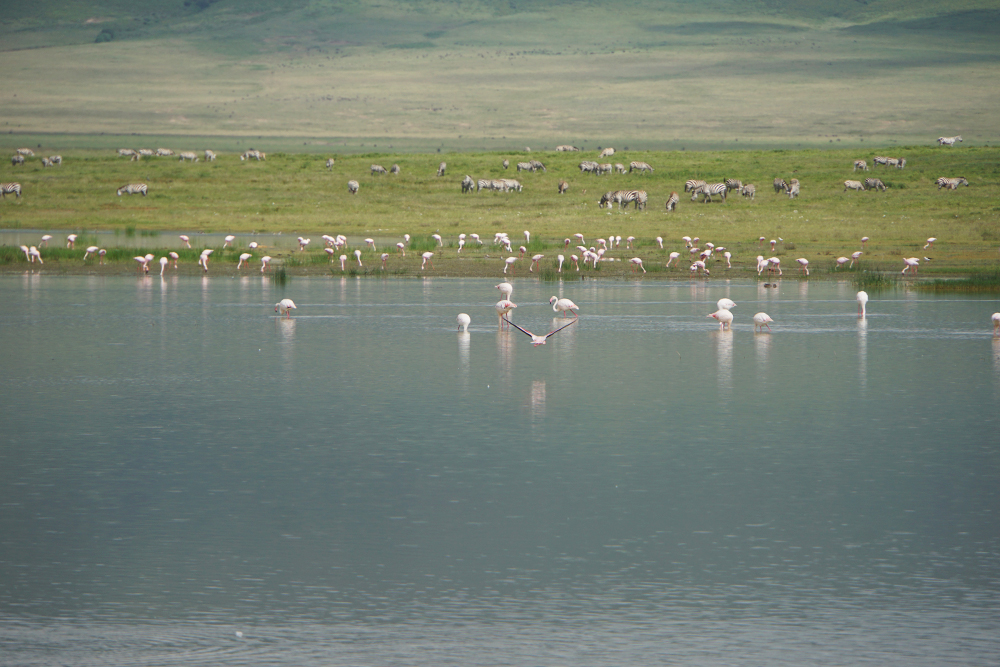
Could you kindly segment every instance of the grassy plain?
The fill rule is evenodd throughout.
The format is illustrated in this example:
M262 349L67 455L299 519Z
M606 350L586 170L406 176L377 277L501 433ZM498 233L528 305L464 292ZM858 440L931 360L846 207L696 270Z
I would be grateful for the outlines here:
M148 158L133 163L109 150L63 150L64 165L44 169L36 157L20 167L0 166L0 180L21 182L24 197L0 201L0 229L49 231L60 241L69 231L82 235L74 253L54 248L44 251L46 271L134 271L130 249L108 268L80 262L89 234L101 229L147 240L154 255L177 243L174 233L236 233L240 249L219 251L212 263L230 272L251 236L270 247L263 251L283 261L292 274L331 271L318 235L347 235L354 250L368 236L393 257L389 270L397 275L420 275L419 251L434 250L436 275L498 275L503 270L502 253L489 243L496 232L506 231L518 247L526 229L532 234L528 253L545 253L544 270L551 273L563 239L582 232L590 245L597 237L636 236L636 250L608 253L619 259L643 257L648 271L663 275L667 253L683 249L682 235L726 246L736 258L730 275L750 275L759 252L758 237L780 240L775 251L788 274L796 273L795 257L808 257L814 276L833 275L835 258L860 249L861 236L871 237L859 269L899 272L903 256L933 257L920 268L921 275L973 274L994 271L1000 259L1000 148L958 146L954 148L905 147L863 152L856 150L618 151L612 162L647 161L655 167L653 174L584 175L577 166L582 159L595 159L596 152L413 153L337 156L333 169L326 169L324 157L308 153L269 154L265 162L241 162L235 153L222 153L216 162L181 163L175 158ZM726 203L693 203L682 191L688 177L716 181L734 177L758 185L754 202L732 194ZM605 190L635 188L649 192L647 210L606 211L596 205ZM525 185L521 193L461 193L460 182L465 174L478 178L517 178ZM852 172L852 160L885 153L908 160L904 170L879 167L866 174ZM889 188L886 192L843 192L843 180L879 176ZM803 194L793 201L770 185L776 176L800 179ZM9 271L24 271L24 255L9 245L0 254L0 266ZM938 190L933 181L940 176L966 176L971 185L954 191ZM149 196L115 196L117 186L138 181L149 183ZM460 256L456 247L459 233L477 233L488 243L482 248L470 243ZM515 173L515 163L533 158L543 161L548 171ZM379 274L377 254L365 249L361 273ZM300 235L314 239L309 252L294 252L289 241ZM371 164L400 165L399 175L371 175ZM602 265L600 275L621 275L630 271L626 263ZM405 260L396 254L395 245L407 233L413 238ZM664 203L673 190L683 196L676 212L666 213ZM177 151L216 147L192 140L170 146ZM360 193L352 196L346 191L349 178L360 181ZM441 234L446 246L436 250L430 234ZM556 194L560 179L571 184L567 195ZM444 177L435 176L439 161L449 164ZM922 249L927 237L938 237L932 251ZM36 150L39 155L58 152L55 146ZM657 235L666 240L662 251L655 242ZM523 259L518 270L525 274L529 260ZM501 166L504 157L512 164L506 172ZM193 254L185 263L193 272ZM156 234L169 234L163 243Z

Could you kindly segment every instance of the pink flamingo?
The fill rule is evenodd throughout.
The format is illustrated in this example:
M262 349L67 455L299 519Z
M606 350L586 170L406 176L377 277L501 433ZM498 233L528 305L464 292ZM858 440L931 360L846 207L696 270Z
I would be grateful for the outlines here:
M644 269L642 259L638 257L636 257L629 260L632 265L632 269L634 273L637 269L642 269L643 273L646 273L646 270Z
M556 296L552 296L548 302L553 306L553 312L562 312L564 318L566 317L566 313L568 312L572 313L574 317L577 317L579 308L574 302L566 298L560 298Z
M399 250L403 257L405 257L405 244L399 241L396 245L397 249Z
M179 235L179 239L185 244L186 248L190 249L192 248L189 237L186 235Z
M509 300L512 294L513 288L512 284L507 282L503 282L495 286L500 292L503 299Z
M719 309L719 310L706 316L717 320L720 324L720 330L725 330L731 327L731 324L734 318L733 314L729 310L723 309Z
M558 267L557 272L560 273L562 272L562 267L565 260L565 258L563 254L558 254L557 257Z
M809 276L809 268L808 270L809 261L805 258L799 258L795 260L799 265L805 276Z
M262 275L268 267L271 260L271 256L263 256L261 259L262 263L261 270Z
M869 299L868 294L864 291L859 291L856 296L856 299L858 303L858 313L860 318L866 318L866 305Z
M86 260L90 254L97 253L100 247L96 246L89 246L86 250L83 259L85 262Z
M425 265L432 269L433 269L432 259L435 253L431 252L424 252L422 255L423 262L422 260L421 270L425 269Z
M233 235L227 235L224 239L224 243L223 248L230 247L235 239L236 237Z
M577 255L574 254L570 255L570 262L574 265L576 271L579 272L579 263L578 265L579 258Z
M347 255L343 254L339 256L339 258L340 263L342 272L346 270L345 264L347 260Z
M530 337L534 346L544 345L547 339L562 330L575 323L578 320L573 320L550 332L543 336L541 335L536 335L512 322L503 318L511 325Z
M680 253L675 251L670 253L669 256L668 262L666 263L666 267L670 267L671 263L678 259L680 257Z
M731 269L731 260L732 256L731 252L727 251L726 250L723 254L727 264L727 269Z
M382 268L384 271L386 268L387 261L389 258L389 254L387 253L382 253L380 257L381 258Z
M507 299L502 299L495 304L495 309L498 315L498 325L502 330L504 321L510 322L505 316L510 313L511 310L517 307L513 302Z
M537 254L532 257L532 261L529 267L529 272L533 272L533 268L538 266L540 259L544 258L544 254Z
M911 268L913 269L912 273L916 274L918 270L919 258L904 258L904 267L901 273L904 274Z
M161 266L161 270L160 272L161 278L164 274L164 272L169 262L168 258L164 256L160 258L159 262Z
M764 327L767 327L768 331L771 332L769 325L773 320L770 316L763 312L759 312L752 317L755 324L755 332L759 329L762 333Z
M252 257L252 253L240 253L239 260L237 268L239 271L244 263L249 263L248 260Z
M934 248L933 247L933 243L937 240L936 237L931 237L929 238L928 238L926 243L924 247L922 248L925 250Z
M355 257L359 267L363 267L361 260L361 255L362 255L361 251L356 249L353 253Z
M293 300L286 298L278 302L275 306L275 312L280 312L280 314L290 318L292 310L297 308Z
M511 271L511 275L514 275L514 264L517 258L512 256L505 259L505 265L503 273L506 274L509 267Z
M173 262L174 264L174 268L177 269L178 267L179 256L177 252L172 251L168 253L168 254L170 258Z

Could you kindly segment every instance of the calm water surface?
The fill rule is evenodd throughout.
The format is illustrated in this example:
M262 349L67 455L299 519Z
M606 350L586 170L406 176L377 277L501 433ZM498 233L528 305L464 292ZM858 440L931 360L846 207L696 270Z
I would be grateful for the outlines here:
M1000 656L1000 346L989 325L998 301L896 292L872 297L867 320L859 321L849 284L786 282L777 290L746 283L515 282L515 321L537 333L560 323L546 303L557 292L581 305L581 321L536 349L521 332L497 332L495 280L298 279L279 289L265 279L73 277L0 277L0 341L6 354L0 402L0 664L7 665L804 665L987 665ZM721 332L707 315L723 295L738 302L733 332ZM773 334L755 334L750 317L762 309L774 317ZM272 304L287 296L299 305L293 320L277 319ZM455 332L455 314L465 311L474 319L468 336Z

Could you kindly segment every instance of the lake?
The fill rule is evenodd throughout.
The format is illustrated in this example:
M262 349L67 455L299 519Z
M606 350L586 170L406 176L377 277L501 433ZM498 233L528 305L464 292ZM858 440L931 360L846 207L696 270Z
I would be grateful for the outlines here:
M580 304L580 321L537 348L518 330L497 331L495 280L295 278L282 288L257 277L60 277L0 276L0 339L8 357L0 397L0 665L889 665L986 665L1000 656L1000 340L993 338L990 315L1000 309L997 299L894 291L873 295L862 321L849 283L783 281L777 290L749 282L515 281L513 321L539 334L565 322L547 303L554 293ZM732 332L706 317L723 295L737 301ZM286 296L298 304L291 319L278 318L273 304ZM770 313L772 333L754 333L751 315ZM473 317L468 335L455 331L459 311Z

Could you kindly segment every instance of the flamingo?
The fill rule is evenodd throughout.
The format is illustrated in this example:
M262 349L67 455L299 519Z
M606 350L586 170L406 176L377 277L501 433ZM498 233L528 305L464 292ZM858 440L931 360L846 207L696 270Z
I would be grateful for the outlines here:
M411 238L409 234L403 234L404 242L408 244Z
M503 299L509 300L512 294L513 289L513 285L507 282L503 282L495 286L501 293Z
M607 244L606 240L602 238L598 238L596 241L597 246L599 246L603 248L607 248ZM612 235L611 240L612 238L612 245L613 243L614 238Z
M505 265L503 273L506 274L509 267L511 270L511 275L514 275L514 264L517 258L512 256L505 259Z
M346 271L345 264L347 260L347 255L343 254L339 256L339 258L340 263L342 272Z
M367 238L363 241L365 241L366 246L371 248L373 251L376 250L375 241L371 238Z
M457 317L457 322L459 329L463 332L467 332L469 324L471 323L471 319L469 315L465 313L459 313Z
M725 309L719 309L719 310L706 316L718 320L720 324L720 330L725 330L730 327L734 317L730 311Z
M134 259L137 263L137 269L140 273L144 272L148 273L148 261L145 256L135 256Z
M864 291L859 291L856 296L856 299L858 303L858 313L860 318L866 318L866 305L869 299L868 294Z
M252 253L240 253L237 269L241 269L243 263L249 263L248 260L252 257Z
M757 259L757 269L758 277L762 273L764 269L768 268L769 263L762 255L758 255L756 259Z
M692 247L692 240L690 236L683 236L682 239L685 243L685 247L688 248Z
M776 257L771 257L768 261L771 265L769 269L772 272L776 270L779 276L783 275L780 265L780 259Z
M850 261L849 258L841 256L843 257L838 257L835 261L835 269L839 268Z
M661 250L663 249L663 238L657 235L656 239L655 239L658 245Z
M569 322L543 336L541 335L536 335L512 322L503 318L510 324L530 337L534 346L544 345L547 339L562 330L575 323L578 320L572 320Z
M478 245L482 246L484 244L481 240L479 235L475 233L473 233L469 235L470 238L477 242Z
M179 257L178 253L172 251L168 253L168 254L170 258L173 262L174 264L174 268L177 269L178 267L178 263Z
M236 237L233 235L228 235L224 237L224 243L223 248L231 246Z
M552 296L548 302L553 305L553 312L562 312L564 317L566 317L566 312L572 312L574 317L579 316L575 311L579 310L579 306L569 299L565 298L560 298L556 296Z
M186 235L179 235L179 239L185 244L186 248L190 249L192 248L189 237Z
M85 262L86 260L90 254L97 253L100 247L96 246L89 246L86 250L83 259Z
M731 269L731 260L732 256L731 252L727 251L726 250L723 254L727 264L727 269Z
M774 321L769 315L763 312L760 312L755 314L752 318L755 324L755 331L759 330L762 332L765 326L770 331L769 323Z
M248 244L248 248L252 251L257 249L258 247L258 243L256 242L251 242Z
M300 251L304 251L311 241L311 239L307 239L302 237L298 237L298 244L299 242Z
M574 236L578 240L581 245L585 245L584 236L582 233L578 233L574 234Z
M557 255L558 267L557 272L560 273L562 272L562 267L565 260L565 258L563 254L559 254Z
M332 264L333 261L333 256L335 253L335 249L331 247L326 247L325 249L324 247L324 252L330 257L331 261Z
M501 329L503 326L503 321L508 321L505 316L513 309L517 307L513 302L507 299L502 299L495 304L495 309L498 315L498 324Z
M32 261L29 247L21 244L20 248L23 253L24 251L24 253L26 257L26 261Z
M430 236L438 243L438 246L443 247L443 241L442 237L438 234L435 233Z
M704 261L698 260L691 265L690 270L692 274L694 274L700 271L707 275L711 275Z
M465 243L465 239L464 238L460 238L458 244L458 248L457 252L460 253L464 247Z
M385 270L386 268L387 261L389 258L389 254L387 253L382 253L380 257L382 265L382 269Z
M421 267L422 271L424 269L425 265L429 265L431 269L433 268L432 259L435 253L431 252L426 252L422 253L422 259L423 259Z
M265 256L261 258L262 263L261 270L262 275L268 267L271 260L271 256Z
M526 230L524 231L524 235L526 242L526 244L530 244L530 231Z
M164 272L169 263L169 259L165 256L160 258L159 262L161 266L161 270L160 272L161 278L164 274Z
M937 240L936 237L931 237L929 238L928 238L926 243L923 249L932 249L933 247L933 243Z
M795 260L800 266L805 276L809 276L809 268L808 270L809 261L805 258L799 258Z
M362 254L360 250L356 249L353 253L355 257L359 267L363 267L361 260L361 256Z
M643 273L647 272L643 266L642 258L636 257L629 260L632 265L633 272L637 269L642 269Z
M866 244L869 240L869 237L865 236L861 238L862 251L866 249Z
M729 298L724 297L718 300L717 305L720 310L730 310L738 305Z
M532 256L532 261L529 267L529 272L533 272L533 267L537 266L540 259L544 258L544 254L537 254Z
M44 264L40 252L36 246L30 246L28 253L30 257L30 261L33 263L37 259L40 264Z
M202 251L200 256L199 263L203 268L207 274L208 268L208 261L210 256L213 252L213 249L206 249Z
M291 316L291 310L297 309L294 301L288 298L284 298L275 305L275 312L280 312L280 314L290 318Z
M776 245L777 241L773 239L771 240L770 241L771 251L774 252L775 250Z
M635 236L628 236L626 239L626 249L634 249L633 244L635 240Z
M855 261L857 261L859 258L863 253L862 251L855 251L854 253L853 251L851 258L851 262L848 268L852 268Z
M571 239L567 238L565 238L564 241L564 248L567 249L569 248L571 241Z
M764 236L760 236L758 240L759 248L762 248L764 243L766 239Z
M901 273L904 274L906 273L908 269L913 268L913 273L916 274L918 269L919 262L919 258L904 258L904 267Z
M396 246L402 255L404 258L405 256L405 244L401 242L397 242Z
M71 249L75 249L75 242L77 239L77 234L69 234L67 237L67 248Z
M104 259L106 254L106 250L105 249L101 249L98 251L98 255L100 259L100 265L104 265Z
M1000 312L992 314L991 318L994 328L994 336L1000 335Z
M704 244L707 249L711 251L716 249L714 244L710 242L707 242ZM724 248L719 248L719 250L724 250Z
M46 247L48 247L48 242L52 239L52 235L46 234L41 237L41 240L40 245Z
M523 258L527 251L527 248L524 246L520 246L519 249L519 257Z
M570 262L574 265L576 271L579 272L579 265L578 263L579 259L577 255L574 254L570 255Z
M675 260L676 260L680 257L680 253L675 251L670 253L669 256L668 262L666 263L666 267L670 267L671 263Z

